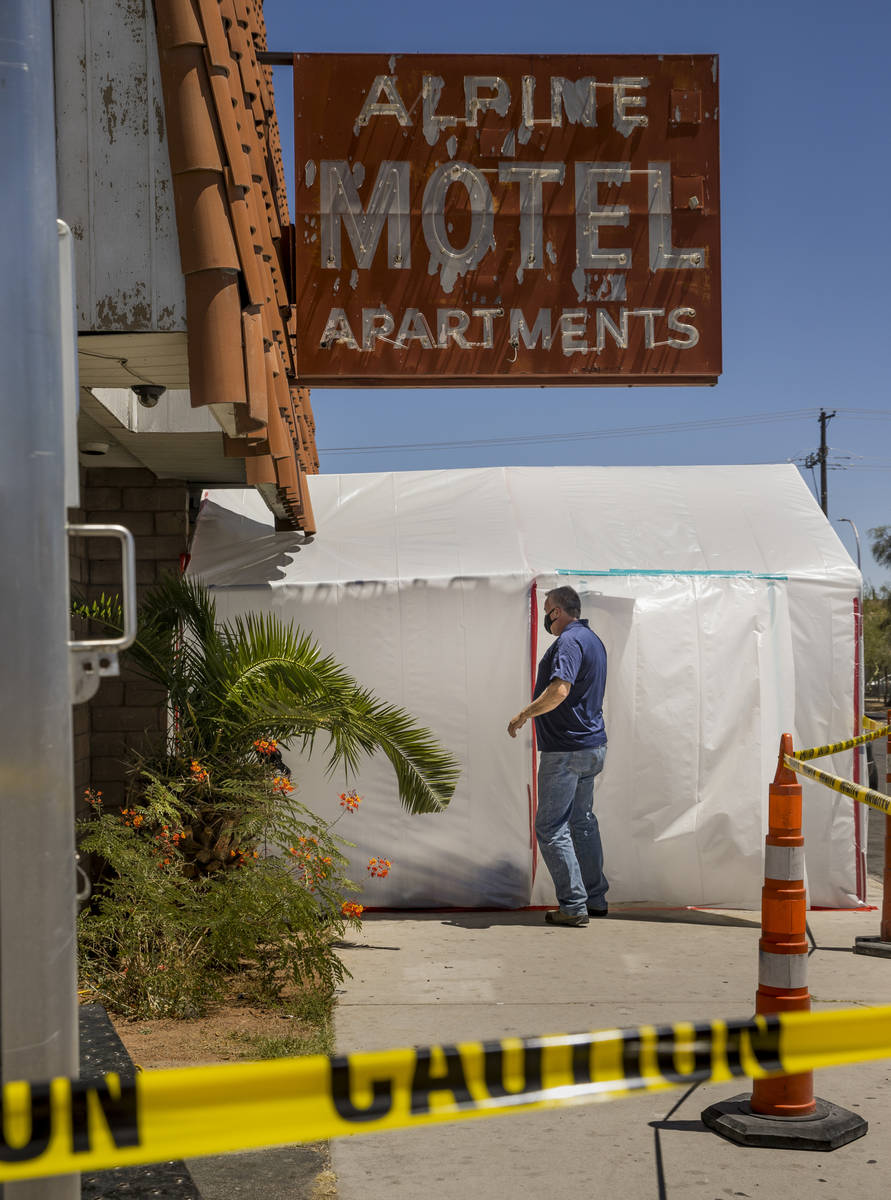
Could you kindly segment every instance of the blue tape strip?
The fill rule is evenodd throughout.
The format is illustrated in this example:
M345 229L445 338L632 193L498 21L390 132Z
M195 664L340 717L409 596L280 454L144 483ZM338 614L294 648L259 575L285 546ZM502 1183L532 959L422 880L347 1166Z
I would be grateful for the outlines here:
M652 576L736 577L758 579L772 581L788 581L788 576L764 573L756 573L746 570L689 570L633 569L587 570L560 568L554 572L558 575L593 576L599 577L622 576Z

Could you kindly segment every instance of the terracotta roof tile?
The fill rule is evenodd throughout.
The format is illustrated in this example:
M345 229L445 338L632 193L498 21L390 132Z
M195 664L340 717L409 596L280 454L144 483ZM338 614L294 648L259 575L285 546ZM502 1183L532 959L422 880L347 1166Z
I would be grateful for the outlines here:
M171 47L187 45L202 45L206 41L204 30L193 5L189 3L165 3L156 4L156 22L159 38L166 45Z
M245 358L245 368L248 398L248 409L252 417L262 421L267 413L263 330L262 317L259 311L242 311L242 327Z
M258 54L266 49L265 21L258 0L154 0L182 264L186 280L190 388L193 406L213 404L224 425L225 454L244 457L248 482L257 486L276 515L277 527L314 531L314 520L303 473L319 470L308 389L297 387L292 255L293 246L270 67L259 63Z
M249 485L256 486L262 484L276 484L278 480L273 460L267 451L261 455L245 457L246 479Z
M231 53L223 21L223 15L218 0L197 0L197 8L200 13L200 28L204 35L203 40L207 50L208 61L211 67L223 70L228 74L231 64Z
M202 169L222 171L223 161L222 145L217 133L219 125L202 47L187 44L171 48L162 59L162 82L164 87L169 151L174 182L180 173Z
M186 296L189 345L189 367L191 400L194 408L208 403L244 405L246 400L246 386L241 335L241 301L236 271L206 270L192 273L186 277Z
M224 73L219 70L213 70L210 76L216 110L219 116L222 136L231 180L234 185L245 190L250 188L252 182L249 161L242 136L230 87L228 70Z
M229 194L229 208L235 231L235 236L238 247L240 260L247 292L251 305L262 306L267 298L259 263L258 256L261 249L261 242L252 225L247 202L242 190L230 187Z
M175 189L182 271L186 276L197 271L216 269L237 271L240 265L239 256L229 218L229 200L220 171L185 171L175 180Z
M220 8L228 34L229 27L237 21L234 0L220 0Z

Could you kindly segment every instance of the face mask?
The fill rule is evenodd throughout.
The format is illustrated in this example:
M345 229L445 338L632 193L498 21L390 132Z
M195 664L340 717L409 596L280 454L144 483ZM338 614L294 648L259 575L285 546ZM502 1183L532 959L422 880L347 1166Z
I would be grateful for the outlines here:
M544 625L545 631L549 634L551 633L552 621L550 614L546 614L544 618Z

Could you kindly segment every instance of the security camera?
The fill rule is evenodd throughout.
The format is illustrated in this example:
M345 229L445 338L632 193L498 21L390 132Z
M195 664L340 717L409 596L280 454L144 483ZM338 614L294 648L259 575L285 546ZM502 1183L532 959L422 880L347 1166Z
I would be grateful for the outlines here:
M146 408L153 408L158 404L159 400L166 390L165 386L161 385L145 384L137 384L132 389L137 397L139 403Z

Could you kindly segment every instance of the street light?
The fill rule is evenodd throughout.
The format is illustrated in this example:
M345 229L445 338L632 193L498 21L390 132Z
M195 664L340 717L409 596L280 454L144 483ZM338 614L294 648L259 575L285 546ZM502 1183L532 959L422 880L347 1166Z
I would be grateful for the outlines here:
M849 524L853 530L856 542L857 556L857 562L858 570L861 570L861 548L859 532L854 521L848 518L838 518L837 522L845 522Z

